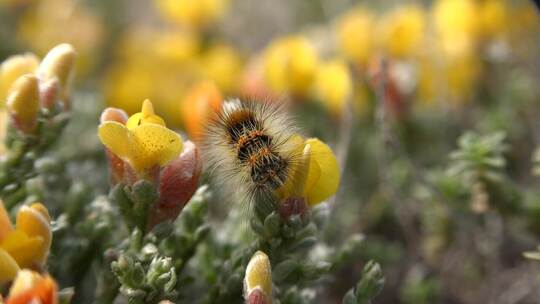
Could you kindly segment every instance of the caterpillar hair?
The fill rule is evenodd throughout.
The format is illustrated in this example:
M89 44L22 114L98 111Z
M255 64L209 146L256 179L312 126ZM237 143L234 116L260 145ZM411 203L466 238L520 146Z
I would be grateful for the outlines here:
M209 170L225 190L231 193L238 194L249 202L256 198L270 198L277 189L284 187L293 174L294 169L302 154L298 152L298 146L293 139L298 130L280 104L260 101L242 101L238 99L233 99L225 101L220 112L216 114L207 127L203 152L205 160Z

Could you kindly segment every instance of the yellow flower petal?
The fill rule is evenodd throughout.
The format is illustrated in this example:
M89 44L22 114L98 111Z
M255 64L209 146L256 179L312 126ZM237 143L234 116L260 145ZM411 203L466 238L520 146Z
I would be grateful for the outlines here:
M132 148L131 151L130 160L136 170L142 170L150 168L155 165L163 166L178 156L182 150L183 144L182 139L179 134L165 127L155 124L144 124L131 130L132 137L130 143Z
M276 192L280 198L297 197L302 196L304 191L304 187L306 180L310 162L310 148L304 145L304 140L301 136L296 134L286 143L287 149L292 151L291 155L300 155L299 160L295 164L284 185L281 186Z
M17 274L18 270L19 272L19 267L17 263L8 253L8 252L1 248L0 249L0 284L2 284L10 281L14 279Z
M272 286L271 267L270 262L268 257L265 253L261 251L257 251L252 257L247 265L246 270L244 282L247 295L252 290L257 287L260 287L267 296L271 296L272 292Z
M35 252L36 259L39 263L43 263L47 255L50 248L52 236L50 224L50 218L47 209L41 203L37 203L30 206L22 206L17 215L16 229L25 233L31 238L34 237L41 237L43 241L42 245L37 252Z
M9 233L0 245L0 247L7 251L15 260L21 268L26 268L35 266L37 264L41 264L41 259L43 255L42 250L44 244L44 240L41 236L30 237L21 231L15 230L13 232Z
M13 229L12 225L6 210L2 201L0 201L0 241L2 241L8 233L12 231Z
M131 130L132 129L143 124L150 123L159 124L157 125L165 126L165 122L162 118L155 114L152 103L147 98L143 103L141 112L135 114L131 116L128 120L126 124L127 128Z
M310 169L308 175L305 188L305 192L309 205L313 206L325 200L337 192L340 180L340 174L337 160L330 147L318 139L314 138L306 140L306 145L310 145L311 153ZM321 170L318 172L317 167Z
M129 131L123 124L113 121L108 121L101 124L98 129L98 135L101 141L111 152L119 157L124 159L130 157L130 148L128 143L129 139Z

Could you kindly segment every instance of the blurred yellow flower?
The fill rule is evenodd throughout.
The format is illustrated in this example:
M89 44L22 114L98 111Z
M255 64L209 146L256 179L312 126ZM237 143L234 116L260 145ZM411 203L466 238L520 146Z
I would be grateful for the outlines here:
M251 258L246 268L244 280L244 295L246 299L246 303L252 303L249 299L253 292L261 292L264 299L264 303L271 303L272 291L272 277L270 260L266 254L261 251L257 251Z
M373 32L375 24L375 16L368 10L364 8L356 8L347 13L338 20L336 29L339 45L342 52L345 56L354 62L361 65L365 65L373 54L374 44Z
M297 135L292 140L291 145L297 147L297 153L302 156L292 172L287 183L280 188L277 192L278 196L283 199L291 197L298 197L305 198L309 206L314 206L329 198L337 192L340 181L340 172L338 162L335 155L328 145L316 138L311 138L304 140L301 136Z
M181 115L178 110L178 104L193 81L200 78L200 72L198 60L199 48L199 42L197 36L181 31L160 31L143 28L134 30L119 43L118 52L118 59L109 70L104 80L107 103L110 106L121 108L131 114L139 111L139 103L134 101L139 100L140 96L147 96L152 99L156 111L169 123L176 126L180 125Z
M179 134L167 128L163 120L160 116L155 115L152 104L149 100L145 100L142 106L141 112L133 115L129 118L125 125L115 121L106 121L100 124L98 131L99 138L104 145L114 154L130 164L134 168L137 173L142 174L155 167L161 167L177 157L182 150L183 144L182 139Z
M31 53L27 53L20 55L15 55L8 58L0 65L0 107L3 108L10 88L17 78L18 79L22 75L35 72L39 64L39 58L35 55Z
M479 13L477 3L473 0L437 0L433 7L433 14L435 26L438 35L441 40L443 51L450 55L458 55L468 54L474 52L475 43L479 28Z
M44 54L49 50L51 46L62 43L71 43L78 51L81 59L77 61L78 71L83 74L90 69L92 63L96 58L96 52L103 36L103 27L100 20L87 8L80 1L62 0L48 0L46 1L37 1L36 5L32 6L26 11L18 25L18 30L17 37L21 39L24 43L30 45L33 50L40 54Z
M200 29L212 24L224 15L228 6L228 0L199 0L195 1L191 0L154 0L155 3L160 12L169 20L189 28Z
M341 115L343 108L348 98L350 98L353 90L353 86L350 72L346 63L340 59L334 59L319 65L314 86L316 97L317 95L319 101L323 103L333 114L338 116Z
M413 56L421 50L426 28L426 18L424 10L421 6L415 5L402 5L384 15L377 23L377 38L383 50L392 56L400 58Z
M477 85L481 70L480 58L470 55L472 56L462 56L453 58L447 62L443 70L451 100L455 103L467 102Z
M510 7L505 0L486 0L481 3L478 12L479 12L480 34L485 38L491 39L496 38L500 38L508 32L508 25L510 22L509 15Z
M511 15L507 18L510 20L519 20L519 22L509 22L505 25L510 29L513 40L523 40L523 37L526 36L537 38L540 31L540 15L534 5L534 4L529 1L520 1L514 4L509 10L508 14Z
M58 288L56 282L48 275L43 276L36 272L24 269L18 272L14 282L10 288L6 304L27 304L31 303L48 304L53 304L58 303Z
M279 93L290 93L296 95L304 96L312 84L315 74L318 62L318 58L315 48L305 37L299 36L292 36L278 39L272 42L267 48L264 57L264 68L265 78L271 89Z
M2 201L0 203L0 284L12 280L20 268L35 267L41 267L45 261L50 248L52 237L49 214L45 206L39 203L32 204L31 206L22 206L17 215L15 230L12 226Z
M232 93L237 91L242 70L242 59L234 48L224 45L217 45L212 47L204 53L202 54L201 63L202 73L204 78L212 80L216 83L221 90L227 93Z

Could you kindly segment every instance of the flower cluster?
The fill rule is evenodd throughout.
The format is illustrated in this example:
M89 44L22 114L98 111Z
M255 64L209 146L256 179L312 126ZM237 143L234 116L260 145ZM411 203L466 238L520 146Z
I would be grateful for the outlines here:
M167 128L163 119L154 113L153 106L149 100L144 100L141 111L129 117L123 110L112 108L105 109L101 116L101 123L98 130L99 137L107 149L112 185L126 185L133 186L134 196L127 199L133 204L141 203L138 208L144 211L125 208L126 216L132 218L136 215L132 212L142 212L142 217L137 225L144 230L147 224L149 228L168 218L174 220L193 194L197 187L202 165L197 147L189 141L184 143L179 134Z

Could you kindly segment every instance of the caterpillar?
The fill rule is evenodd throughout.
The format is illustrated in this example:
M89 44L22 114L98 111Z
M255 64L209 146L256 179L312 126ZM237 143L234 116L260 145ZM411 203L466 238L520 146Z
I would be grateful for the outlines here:
M230 192L242 195L249 201L257 197L271 197L275 191L286 186L297 168L301 155L298 150L298 142L294 140L298 130L292 121L279 104L259 101L242 101L238 99L232 99L224 102L221 111L212 118L206 129L203 150L203 156L210 172L215 173L223 187Z

